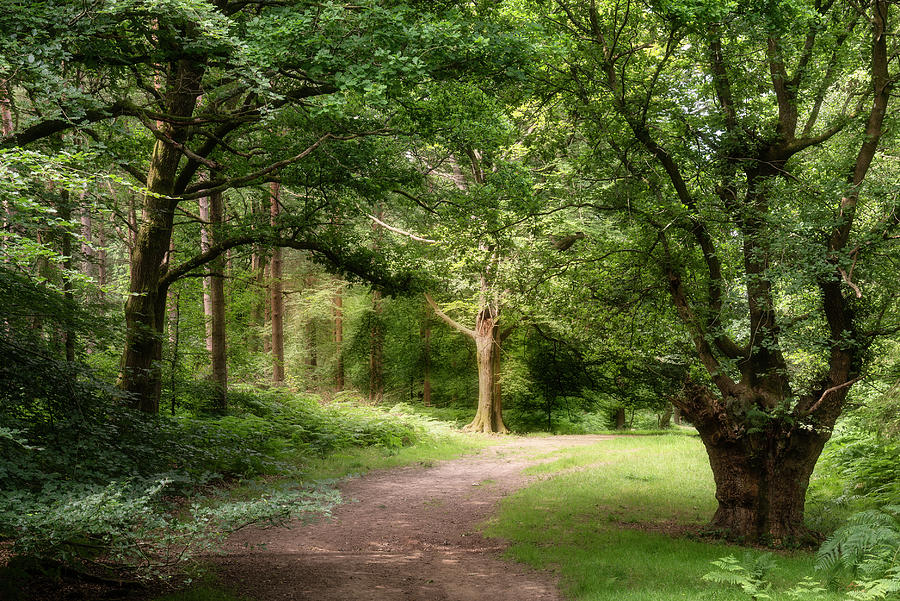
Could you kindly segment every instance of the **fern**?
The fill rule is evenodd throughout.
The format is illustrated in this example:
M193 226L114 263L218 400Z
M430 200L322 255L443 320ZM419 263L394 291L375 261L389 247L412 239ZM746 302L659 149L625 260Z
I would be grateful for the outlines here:
M894 505L855 514L822 545L817 557L816 568L833 576L842 570L846 570L854 577L856 589L850 593L851 598L863 601L878 599L900 599L900 522L900 506Z
M754 600L767 599L772 599L770 594L771 584L767 579L768 575L775 566L775 562L771 554L763 554L755 557L750 554L745 554L743 562L732 556L727 556L711 562L717 569L705 574L701 579L712 582L740 586L742 590Z

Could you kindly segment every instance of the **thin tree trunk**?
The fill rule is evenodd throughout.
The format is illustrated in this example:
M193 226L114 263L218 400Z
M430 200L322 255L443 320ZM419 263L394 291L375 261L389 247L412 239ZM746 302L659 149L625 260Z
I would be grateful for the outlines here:
M202 280L202 299L205 330L205 346L208 353L212 354L213 350L212 325L212 302L210 294L210 278L204 277ZM202 221L200 233L201 239L201 252L207 252L211 245L210 198L205 196L198 199L199 215Z
M250 311L250 330L248 340L250 350L256 352L262 348L260 332L265 324L265 304L263 295L257 294L252 303ZM258 292L265 289L265 269L264 260L257 246L251 256L251 278L255 285L254 290Z
M210 323L211 361L212 380L215 388L214 407L217 412L225 412L227 408L227 360L224 281L225 258L221 255L209 263L209 268L212 274L209 280L211 318ZM209 214L211 229L210 234L211 242L216 243L221 235L216 229L224 224L224 203L221 193L214 193L209 196Z
M170 411L173 416L176 412L177 386L177 367L179 358L180 332L180 290L172 294L170 291L169 298L170 305L169 314L169 339L171 347L170 376Z
M265 324L265 301L262 295L258 295L252 303L250 311L250 319L251 325L248 342L251 351L257 352L262 347L260 333ZM251 255L251 276L257 291L265 290L265 273L266 269L264 256L259 245L254 245ZM251 211L258 216L262 211L258 201L254 199L251 205Z
M430 350L431 344L431 325L428 312L424 315L422 328L424 341L423 348L423 404L426 406L431 406L431 354Z
M369 399L378 405L383 401L384 385L384 367L383 362L384 330L382 320L382 296L380 291L374 289L372 298L373 308L373 322L370 334L370 352L369 373L370 377L369 388ZM372 223L373 235L373 249L377 251L380 244L380 227L377 221ZM383 208L379 206L376 212L376 216L380 221L384 216Z
M5 137L11 135L14 129L14 124L12 116L11 105L7 90L4 87L0 89L0 132ZM3 225L8 227L11 220L10 208L7 200L2 200L2 214L0 217L4 221ZM5 250L7 245L5 236L0 242L0 250ZM6 252L3 252L5 263L9 260Z
M272 352L271 337L271 305L272 283L271 272L272 274L272 257L270 256L266 262L263 269L264 275L264 279L266 283L264 309L264 322L266 326L263 341L263 351L268 354Z
M35 269L39 277L48 282L51 277L51 273L49 260L43 254L38 256L35 262ZM32 329L40 333L43 331L44 323L42 315L35 315L32 319ZM36 240L38 245L42 245L48 241L48 233L44 229L39 229L36 234Z
M343 287L339 286L335 292L334 301L334 335L336 359L335 386L336 391L343 391L345 384L344 380L343 345Z
M99 220L97 235L98 247L96 256L97 264L98 285L100 286L99 297L101 301L105 300L105 293L104 288L108 282L108 267L107 263L108 257L108 253L106 247L106 224L104 219Z
M82 273L91 278L96 279L97 275L97 265L96 252L92 245L93 239L93 229L92 216L90 207L85 201L85 192L80 193L80 209L81 237Z
M270 266L271 272L270 296L271 346L273 361L273 382L280 385L284 380L284 354L283 317L284 307L282 277L282 249L277 247L273 249ZM280 209L280 184L272 182L271 187L270 206L271 225L276 226Z
M372 299L373 307L373 323L370 334L371 339L369 369L370 380L369 387L369 400L377 404L382 403L384 391L384 372L383 357L384 331L382 321L383 310L381 292L374 290Z
M70 303L74 304L74 296L71 272L74 266L72 256L72 234L67 227L63 225L61 244L61 251L64 258L63 263L64 272L62 278L64 298ZM67 328L63 333L64 341L65 355L67 362L75 362L75 333L71 328ZM61 220L68 223L71 219L71 210L70 195L67 189L62 189L60 196L61 200L58 213Z

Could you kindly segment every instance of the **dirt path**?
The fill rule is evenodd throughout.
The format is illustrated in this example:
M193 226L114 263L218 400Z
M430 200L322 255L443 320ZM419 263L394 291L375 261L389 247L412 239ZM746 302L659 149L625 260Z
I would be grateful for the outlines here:
M346 502L334 510L334 519L289 529L254 530L238 533L230 542L231 553L219 561L226 583L241 593L261 601L302 600L329 601L483 601L561 600L553 576L499 558L504 546L477 533L478 525L494 513L498 500L528 483L521 470L540 461L533 456L563 448L591 444L610 436L559 436L555 437L518 439L465 458L440 463L430 468L410 467L374 472L339 485ZM244 543L255 545L266 542L265 548L245 550Z

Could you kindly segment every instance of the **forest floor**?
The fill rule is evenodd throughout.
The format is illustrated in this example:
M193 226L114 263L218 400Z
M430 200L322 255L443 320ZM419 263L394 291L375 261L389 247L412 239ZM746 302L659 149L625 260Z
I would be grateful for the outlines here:
M244 597L269 601L314 599L318 601L416 601L467 600L521 601L561 599L554 574L500 558L506 543L482 536L479 526L495 513L499 500L542 476L526 475L522 470L546 461L548 453L614 438L601 435L520 438L481 450L478 454L432 465L376 471L338 484L346 502L334 509L333 518L288 529L248 529L231 537L227 555L214 560L223 585Z

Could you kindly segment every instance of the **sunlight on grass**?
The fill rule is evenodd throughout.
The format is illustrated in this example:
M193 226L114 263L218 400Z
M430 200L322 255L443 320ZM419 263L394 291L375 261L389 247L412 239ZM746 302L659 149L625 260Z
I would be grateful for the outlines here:
M702 576L711 570L711 561L726 555L743 556L744 549L687 538L683 535L711 518L716 506L712 476L702 444L697 438L683 436L621 437L587 447L563 450L547 455L550 462L528 469L530 473L542 475L546 478L504 500L498 515L486 525L486 534L511 541L510 557L537 567L559 571L565 593L573 599L603 601L732 600L749 599L738 588L702 581ZM809 552L778 556L778 567L771 577L776 594L812 573L813 559ZM837 594L820 599L840 599Z
M498 438L450 432L441 436L392 451L375 447L357 447L335 452L323 458L309 461L302 467L306 478L312 480L333 479L355 474L360 474L375 469L384 469L417 464L429 467L437 461L452 459L504 442Z

